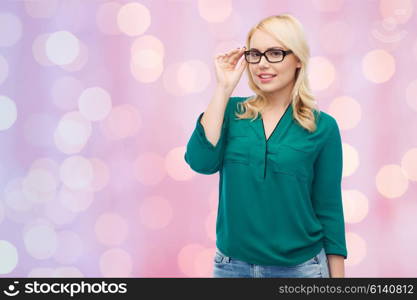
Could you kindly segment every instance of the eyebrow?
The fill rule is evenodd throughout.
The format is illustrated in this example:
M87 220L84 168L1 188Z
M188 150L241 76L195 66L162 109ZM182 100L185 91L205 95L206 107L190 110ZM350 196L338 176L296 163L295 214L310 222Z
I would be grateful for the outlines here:
M272 49L278 49L285 50L281 47L277 47L279 46L275 47L271 47L265 50L266 51ZM256 50L261 51L259 49L255 48L251 48L248 50Z

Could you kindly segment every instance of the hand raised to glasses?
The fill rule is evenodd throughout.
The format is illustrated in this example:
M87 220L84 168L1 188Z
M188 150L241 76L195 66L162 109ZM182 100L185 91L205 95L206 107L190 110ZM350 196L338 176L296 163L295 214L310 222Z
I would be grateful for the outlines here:
M247 64L246 60L243 58L238 65L239 60L244 54L245 48L238 48L229 51L225 53L219 54L215 56L215 64L216 76L217 82L219 86L228 90L233 91L240 79Z

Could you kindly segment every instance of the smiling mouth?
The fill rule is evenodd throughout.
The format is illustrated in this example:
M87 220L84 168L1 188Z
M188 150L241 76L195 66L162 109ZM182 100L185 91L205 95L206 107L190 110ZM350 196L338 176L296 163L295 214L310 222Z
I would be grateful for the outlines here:
M260 83L264 84L265 82L265 84L270 82L274 80L274 78L278 75L276 75L272 76L263 78L259 76L258 77L258 81L259 79Z
M257 74L258 78L263 79L270 79L274 77L276 77L276 73L275 75L265 76L267 77L262 77L258 75Z

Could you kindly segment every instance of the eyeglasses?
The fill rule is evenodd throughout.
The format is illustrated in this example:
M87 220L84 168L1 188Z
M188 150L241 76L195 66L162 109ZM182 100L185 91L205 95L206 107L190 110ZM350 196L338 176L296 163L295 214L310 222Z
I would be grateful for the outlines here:
M263 55L264 56L265 56L268 62L273 63L280 62L284 59L286 55L292 53L292 50L270 49L263 52L263 53L257 50L248 50L244 52L245 56L245 59L248 63L255 64L259 63Z

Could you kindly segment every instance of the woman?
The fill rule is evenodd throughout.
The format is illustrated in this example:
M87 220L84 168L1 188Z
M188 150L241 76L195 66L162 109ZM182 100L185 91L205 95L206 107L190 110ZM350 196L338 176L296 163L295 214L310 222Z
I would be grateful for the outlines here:
M220 173L218 213L216 227L216 243L217 249L214 259L214 277L344 277L344 261L347 257L343 211L341 195L342 160L342 144L338 126L334 118L318 109L309 89L307 74L309 51L301 23L291 15L285 14L264 19L250 31L243 49L238 48L215 57L217 84L214 95L205 112L198 117L196 127L188 143L184 159L194 171L204 174ZM252 97L230 97L246 68L249 81L249 86L256 94Z

